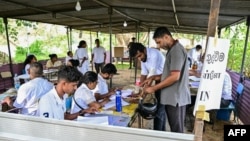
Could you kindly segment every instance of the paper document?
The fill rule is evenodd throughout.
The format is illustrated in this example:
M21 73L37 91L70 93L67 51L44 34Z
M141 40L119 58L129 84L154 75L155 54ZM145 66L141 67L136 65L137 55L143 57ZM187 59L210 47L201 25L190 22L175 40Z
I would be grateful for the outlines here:
M200 81L200 78L199 78L195 76L189 76L189 80L196 81Z
M127 98L128 96L132 94L133 90L129 89L125 90L121 90L121 94L123 98ZM109 99L111 100L115 100L116 95L112 95Z
M193 81L195 82L190 82L190 87L193 88L198 88L200 83L200 82L195 81L197 82Z
M116 103L115 99L113 100L112 100L104 105L103 109L106 110L112 107L115 107ZM128 103L122 99L122 106L126 106L130 104Z
M107 114L106 116L102 116L98 115L100 116L78 116L77 121L78 121L90 124L98 124L105 125L109 125L108 118Z

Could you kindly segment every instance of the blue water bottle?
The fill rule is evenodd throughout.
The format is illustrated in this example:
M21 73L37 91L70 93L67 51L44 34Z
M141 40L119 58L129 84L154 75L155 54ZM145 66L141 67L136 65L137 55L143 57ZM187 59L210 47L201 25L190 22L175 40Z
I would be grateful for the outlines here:
M116 90L116 111L118 112L122 112L122 107L121 94L121 90Z

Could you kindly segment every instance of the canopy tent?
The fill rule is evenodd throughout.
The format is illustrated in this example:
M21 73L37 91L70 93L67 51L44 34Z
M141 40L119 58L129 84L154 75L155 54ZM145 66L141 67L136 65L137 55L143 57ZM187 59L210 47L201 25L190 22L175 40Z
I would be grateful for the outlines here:
M210 0L164 0L107 0L79 0L81 7L81 11L76 11L75 7L77 0L0 0L0 17L19 19L62 25L67 26L74 29L92 31L97 31L109 33L110 15L112 19L112 34L142 31L148 32L149 29L152 30L159 26L166 26L173 32L183 33L206 34L207 32L210 8ZM250 13L250 1L246 0L221 0L218 24L219 29L244 21L246 16ZM127 23L127 27L122 26L125 20Z
M187 1L179 0L132 0L65 0L0 0L0 17L3 17L7 28L7 18L19 19L54 24L66 26L69 29L88 30L86 31L98 32L98 31L111 34L134 32L148 32L160 26L167 26L171 32L198 34L207 34L211 0L185 0ZM250 1L244 0L217 0L212 1L219 4L219 11L218 26L219 30L225 27L244 21L250 11ZM76 11L76 5L78 1L81 8ZM9 52L10 64L11 71L11 55ZM125 28L123 25L126 20L127 25ZM110 47L111 49L112 38L110 38ZM7 30L5 34L9 34ZM69 47L70 45L70 38L69 40Z
M112 41L111 34L135 32L149 32L160 26L166 26L174 33L183 33L208 35L209 27L211 2L218 3L219 15L217 23L219 30L232 25L244 22L250 14L250 0L170 0L94 0L79 0L81 7L81 11L76 11L75 7L78 0L0 0L0 17L4 18L5 25L7 30L7 18L17 19L61 25L65 26L69 29L85 30L93 32L101 32L110 34L110 49ZM246 34L246 38L241 69L241 75L243 69L245 58L246 49L248 41L249 28L250 18L248 18L247 23L248 29ZM12 73L11 55L9 51L10 65L10 69ZM125 20L127 23L127 27L122 26ZM8 37L8 32L6 29L6 33Z

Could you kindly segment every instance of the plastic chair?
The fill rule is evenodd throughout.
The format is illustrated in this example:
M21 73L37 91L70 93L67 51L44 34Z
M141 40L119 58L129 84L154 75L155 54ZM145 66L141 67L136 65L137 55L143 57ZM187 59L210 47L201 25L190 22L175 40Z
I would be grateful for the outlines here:
M216 110L216 115L215 120L212 126L212 129L215 130L214 128L215 122L218 119L226 121L229 121L230 119L231 112L233 111L234 115L234 119L233 121L237 124L239 124L238 117L238 102L240 97L243 93L244 89L243 81L240 81L237 86L236 91L237 97L236 95L236 100L231 102L228 107L220 108L217 112Z

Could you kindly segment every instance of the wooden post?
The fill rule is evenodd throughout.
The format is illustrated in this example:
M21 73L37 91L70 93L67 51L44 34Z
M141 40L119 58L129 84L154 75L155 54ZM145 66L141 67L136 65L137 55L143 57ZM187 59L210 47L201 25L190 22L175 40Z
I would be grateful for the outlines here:
M207 35L206 44L205 53L207 49L207 44L209 36L210 37L214 37L217 31L217 26L219 14L221 0L211 0L210 11L208 24ZM194 127L194 131L193 131L195 135L195 141L202 141L202 137L204 125L204 123L203 119L200 119L196 118L195 120Z
M193 133L195 134L195 141L202 141L202 137L203 133L204 123L203 119L200 119L196 118L195 120L194 129Z
M216 30L218 22L219 13L221 0L211 0L210 11L209 19L208 24L207 35L206 44L205 53L207 48L207 44L208 38L211 37L209 36L214 37L216 33Z

